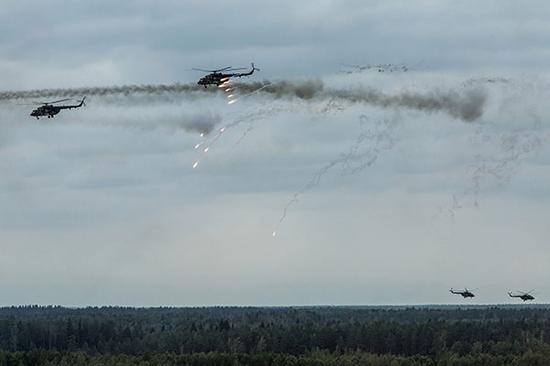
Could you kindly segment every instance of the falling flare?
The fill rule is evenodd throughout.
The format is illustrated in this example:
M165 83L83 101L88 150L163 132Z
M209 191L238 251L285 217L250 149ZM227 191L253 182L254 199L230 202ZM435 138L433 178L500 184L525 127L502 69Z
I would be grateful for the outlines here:
M238 99L234 99L229 101L228 100L228 105L234 104Z
M220 130L220 133L223 133L225 131L226 127L222 127Z
M232 88L228 88L224 91L227 92L233 91L232 90Z
M273 237L276 237L277 233L277 231L273 231L272 234Z
M209 147L206 147L204 150L205 153L209 151Z
M198 149L201 145L201 143L199 143L195 145L194 148L194 149Z
M198 166L199 162L200 161L196 161L193 165L193 169L194 169Z
M229 94L227 97L228 99L234 97L234 94Z
M200 133L200 137L204 137L204 133Z

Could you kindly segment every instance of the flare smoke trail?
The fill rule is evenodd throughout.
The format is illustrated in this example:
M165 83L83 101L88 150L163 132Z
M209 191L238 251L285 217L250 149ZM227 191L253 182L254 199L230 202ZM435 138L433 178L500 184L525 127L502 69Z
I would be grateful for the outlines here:
M394 145L394 140L392 132L395 125L396 118L386 118L372 122L369 119L365 114L360 117L360 124L363 130L358 137L348 152L331 161L317 171L312 177L299 191L295 192L292 198L285 206L282 214L272 234L275 238L291 207L291 206L299 202L299 198L305 193L318 185L323 177L329 170L338 165L342 165L342 174L348 173L354 174L370 166L376 162L379 156L383 151L391 149ZM353 163L358 163L358 166L352 166ZM362 146L365 146L365 150L361 151Z
M476 151L482 151L472 156L472 161L464 173L468 181L464 183L467 187L459 192L452 193L452 200L446 205L438 206L434 219L447 212L452 220L459 210L469 206L466 201L470 201L471 207L480 208L480 196L484 190L491 188L500 188L506 186L516 174L522 163L526 160L543 145L545 138L541 132L542 124L541 118L533 112L527 111L526 114L532 118L522 118L523 123L510 131L502 132L498 130L490 130L491 125L480 125L471 139L472 146L469 150Z
M234 145L239 145L253 128L253 123L256 121L266 117L285 112L298 112L303 110L302 106L288 103L274 104L274 101L268 101L257 107L255 111L246 113L232 122L224 126L210 140L206 140L195 145L195 149L196 149L204 145L209 149L216 143L227 130L234 128L243 123L247 123L248 127L239 138ZM332 100L329 100L326 106L322 107L319 111L313 108L309 109L310 113L318 113L325 114L335 110L341 111L344 109ZM242 98L248 97L259 92L269 85L267 85L242 96ZM195 169L202 158L198 158L193 165ZM202 150L201 157L208 151Z
M368 117L364 115L360 117L360 124L363 130L358 136L347 154L342 156L342 175L352 175L357 173L373 164L384 150L390 150L395 144L395 139L393 136L393 131L397 122L397 118L376 120L370 127ZM365 151L361 149L367 145Z
M244 93L268 95L274 98L298 98L303 100L324 99L340 100L352 103L363 103L388 108L406 108L430 112L443 112L460 119L467 121L473 121L482 116L484 107L487 97L481 90L477 89L462 92L450 91L435 91L425 94L410 91L406 91L393 95L387 94L373 88L335 89L325 87L321 80L310 80L308 81L291 81L238 83L232 84ZM4 101L20 99L66 97L78 95L96 96L145 94L150 95L177 94L186 94L215 93L217 88L202 88L194 84L181 84L177 83L164 85L137 85L106 87L65 89L52 89L21 91L12 91L0 92L0 101Z
M274 106L272 105L265 108L261 107L252 112L247 113L235 119L230 123L223 126L218 131L211 139L207 139L195 145L196 149L202 146L204 146L198 159L193 164L193 168L197 167L205 154L216 144L223 134L225 134L228 130L237 126L243 123L249 123L249 130L253 122L259 119L264 118L267 116L282 112L292 110L286 105ZM240 143L246 134L246 133L238 140L237 144Z
M542 140L539 132L541 123L537 116L533 116L535 122L526 128L504 133L482 133L478 136L479 140L478 144L495 144L496 151L493 156L479 154L475 155L473 164L470 167L468 174L471 180L468 188L463 191L462 196L466 197L473 196L473 205L479 208L479 197L484 185L489 185L492 181L495 186L500 187L504 186L509 183L516 173L522 161L524 160L542 145ZM456 208L453 208L452 217Z
M237 142L236 145L240 143L251 129L253 121L258 119L284 110L288 110L288 106L272 106L273 100L267 103L263 103L255 112L247 113L219 129L218 133L210 140L206 139L195 145L195 149L205 145L201 152L200 157L192 164L193 170L197 167L202 159L202 156L208 152L211 148L221 137L228 129L235 127L244 122L248 122L249 128ZM236 94L230 94L226 97L229 99L228 105L233 103L239 100L239 98L233 99L237 96L236 92L240 89L229 83L230 81L226 82L228 87L225 91L226 93L230 92ZM270 84L264 86L240 96L240 99L245 99L261 91ZM271 106L268 108L262 108L267 105Z

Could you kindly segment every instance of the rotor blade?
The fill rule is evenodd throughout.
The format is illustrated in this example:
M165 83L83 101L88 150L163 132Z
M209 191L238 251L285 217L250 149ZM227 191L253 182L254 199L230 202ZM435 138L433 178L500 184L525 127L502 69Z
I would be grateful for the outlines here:
M191 70L206 72L217 72L224 71L228 70L232 68L231 66L227 67L218 69L211 69L213 70L206 69L194 68Z
M40 104L52 104L61 102L70 100L73 98L65 98L67 99L56 100L58 101L46 102L40 102Z

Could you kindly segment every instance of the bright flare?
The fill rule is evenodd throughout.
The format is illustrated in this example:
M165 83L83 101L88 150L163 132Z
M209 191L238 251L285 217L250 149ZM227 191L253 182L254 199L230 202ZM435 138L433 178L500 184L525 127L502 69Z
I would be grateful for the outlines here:
M199 162L197 160L193 165L193 169L194 169L198 166Z

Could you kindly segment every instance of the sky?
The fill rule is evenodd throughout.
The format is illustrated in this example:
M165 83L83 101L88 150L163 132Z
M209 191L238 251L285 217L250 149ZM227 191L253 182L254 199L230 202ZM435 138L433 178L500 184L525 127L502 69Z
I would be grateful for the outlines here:
M550 303L550 225L550 123L549 2L491 1L276 1L117 1L3 0L0 15L0 306L25 304L166 306L267 305L494 304L516 302L506 292L535 290L536 302ZM202 74L192 68L247 67L252 62L261 69L228 92L166 92L87 95L85 108L63 111L53 119L33 119L28 115L36 98L2 98L2 92L53 89L131 85L194 84ZM282 84L280 93L250 92L251 82ZM448 293L449 287L476 289L477 298L466 301ZM349 66L379 64L407 66L382 72ZM305 85L317 90L311 99L295 97ZM480 112L469 119L460 112L473 109Z

